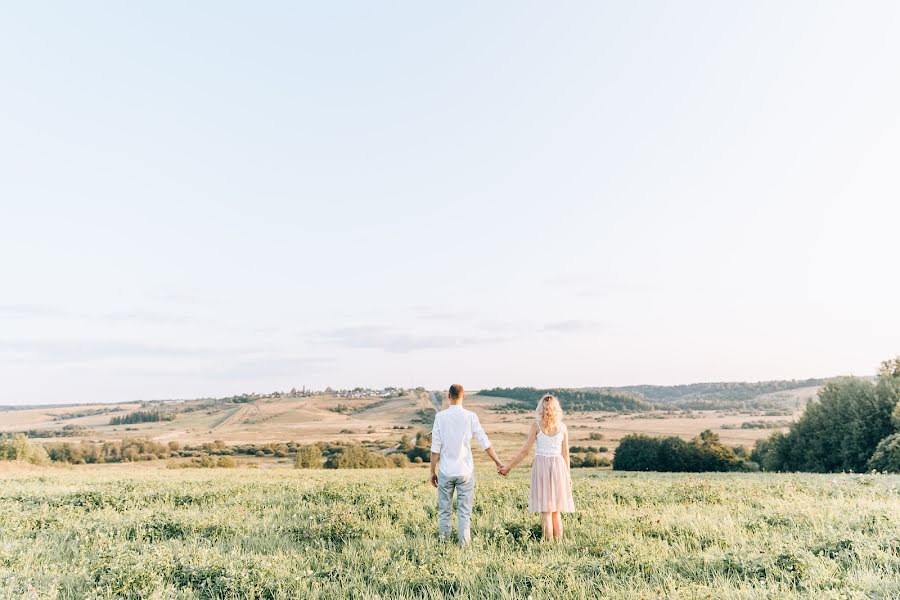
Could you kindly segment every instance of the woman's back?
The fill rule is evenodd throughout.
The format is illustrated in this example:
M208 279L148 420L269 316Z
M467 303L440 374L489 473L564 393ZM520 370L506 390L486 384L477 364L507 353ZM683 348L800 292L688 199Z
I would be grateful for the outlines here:
M562 454L561 450L563 434L562 428L559 429L555 435L546 435L538 426L538 432L536 438L536 456L559 456Z

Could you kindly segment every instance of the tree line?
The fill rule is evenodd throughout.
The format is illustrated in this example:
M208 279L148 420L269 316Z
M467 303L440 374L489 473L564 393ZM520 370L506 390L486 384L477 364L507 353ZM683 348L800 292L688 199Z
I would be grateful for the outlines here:
M498 408L502 411L524 412L535 409L537 401L545 394L552 394L558 398L563 409L567 411L605 411L618 412L651 410L657 407L654 404L641 399L630 393L610 390L572 389L568 388L540 389L529 387L503 388L498 387L492 389L479 391L479 395L495 397L508 398L515 401Z
M150 422L171 421L175 419L175 414L171 412L166 412L159 410L138 410L125 415L112 417L109 423L111 425L123 425Z
M787 432L777 432L768 438L757 442L751 456L764 470L775 471L841 472L846 471L860 472L870 470L898 472L900 468L900 357L882 364L875 381L853 377L844 378L826 383L818 394L818 400L809 404L799 419L791 425Z
M757 382L721 382L699 383L668 386L645 385L626 386L614 389L634 393L647 400L660 403L673 403L678 401L695 400L709 400L714 402L716 406L723 401L727 401L729 406L734 406L734 402L750 400L757 396L807 387L815 387L823 385L827 380L821 379L807 379L803 380L780 380Z
M853 377L828 380L819 391L817 399L809 403L797 421L791 423L787 432L776 432L767 438L758 440L749 454L741 445L730 448L722 444L716 434L708 430L692 440L686 441L676 437L654 437L638 434L624 436L614 454L613 469L645 471L720 471L759 470L785 472L861 472L873 470L884 472L900 472L900 357L882 363L875 380Z

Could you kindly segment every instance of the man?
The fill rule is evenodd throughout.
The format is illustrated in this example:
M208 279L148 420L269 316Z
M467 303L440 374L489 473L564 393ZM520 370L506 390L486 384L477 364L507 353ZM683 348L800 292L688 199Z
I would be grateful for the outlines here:
M432 434L431 459L431 484L438 489L438 521L440 533L445 540L451 536L452 505L454 490L457 496L458 534L460 544L465 545L470 542L470 520L474 497L475 479L471 442L473 435L497 467L498 471L505 466L496 454L476 415L461 406L465 395L462 385L454 384L449 389L450 406L436 414Z

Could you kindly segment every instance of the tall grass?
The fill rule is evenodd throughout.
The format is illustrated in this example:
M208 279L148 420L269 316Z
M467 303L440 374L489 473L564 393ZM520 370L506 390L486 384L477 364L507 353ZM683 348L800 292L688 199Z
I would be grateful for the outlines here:
M575 473L575 499L580 512L565 518L567 539L558 545L541 543L538 519L525 512L528 481L524 470L504 480L489 472L479 473L471 546L464 550L436 538L435 494L421 469L320 472L285 470L184 471L107 468L0 472L0 598L525 598L900 598L900 477L879 475L784 475L768 474L664 475L583 471Z

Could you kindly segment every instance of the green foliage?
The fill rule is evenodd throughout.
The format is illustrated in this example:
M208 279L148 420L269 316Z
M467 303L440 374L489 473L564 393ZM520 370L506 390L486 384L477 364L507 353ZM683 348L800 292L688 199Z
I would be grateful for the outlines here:
M40 445L30 443L24 434L16 434L13 436L0 435L0 460L11 461L20 461L37 465L48 464L49 458L44 448Z
M828 382L819 392L818 401L809 404L801 417L790 428L787 434L776 434L770 438L764 454L759 446L756 451L757 459L762 461L761 465L765 470L822 472L863 471L869 468L869 461L881 441L895 431L892 417L900 399L900 378L897 361L885 362L876 383L857 378L845 378Z
M121 416L111 417L109 425L117 425L132 424L150 422L171 421L175 419L175 414L170 412L165 412L158 410L140 410Z
M884 472L900 473L900 433L895 433L883 439L876 448L867 465L869 469Z
M416 436L415 444L404 452L410 462L420 462L430 463L431 457L430 449L431 445L431 433L427 431L419 431ZM398 450L403 451L403 447L410 445L407 437L405 442L402 438Z
M172 451L169 445L149 440L137 438L99 443L83 441L79 443L64 442L44 445L50 458L54 461L75 464L92 464L112 462L129 462L161 459L171 457Z
M411 422L416 424L432 426L436 415L436 410L432 407L418 409Z
M576 445L569 448L569 453L604 453L609 451L608 447L604 446L580 446Z
M343 448L329 457L326 461L324 466L328 469L364 469L383 468L394 466L383 454L368 449L360 445L352 445Z
M300 447L299 451L297 452L294 464L295 468L314 469L322 468L323 456L319 447L315 445L305 445Z
M617 412L650 410L656 407L651 403L643 400L628 392L622 391L586 389L537 389L529 387L519 387L515 388L496 388L480 391L479 395L505 398L509 398L516 401L499 410L526 411L535 409L540 398L544 395L549 393L554 395L558 398L563 409L567 411L613 411Z
M59 429L31 429L20 432L29 438L53 438L76 437L81 437L94 434L94 432L81 426L69 424Z
M205 454L194 458L187 462L171 462L166 466L173 469L190 468L234 468L239 465L232 457L226 456L214 457Z
M719 436L710 430L706 430L689 442L675 436L665 437L653 437L641 434L631 434L623 437L615 453L612 465L614 470L633 471L686 472L725 471L737 471L746 469L744 462L732 449L720 443Z
M410 463L409 458L403 453L396 452L391 454L387 457L391 465L396 468L403 468L407 467Z
M570 455L570 467L575 468L606 467L611 466L611 461L607 458L595 452L589 452L582 454L574 454Z

